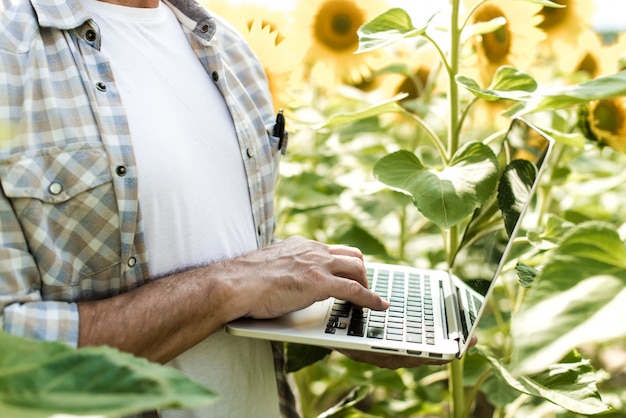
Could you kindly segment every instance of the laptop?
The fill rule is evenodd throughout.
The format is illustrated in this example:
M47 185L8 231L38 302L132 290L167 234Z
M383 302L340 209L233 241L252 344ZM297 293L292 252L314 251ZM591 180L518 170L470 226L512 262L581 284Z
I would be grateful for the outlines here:
M459 227L462 232L461 247L448 269L440 270L382 263L366 262L369 288L391 303L387 311L373 311L333 298L318 302L308 307L274 319L258 319L242 318L227 324L226 331L233 335L335 348L351 349L447 360L463 357L485 309L486 303L503 268L527 208L532 204L534 194L554 143L548 135L522 119L514 119L502 140L492 146L501 166L497 193L474 212L470 219Z

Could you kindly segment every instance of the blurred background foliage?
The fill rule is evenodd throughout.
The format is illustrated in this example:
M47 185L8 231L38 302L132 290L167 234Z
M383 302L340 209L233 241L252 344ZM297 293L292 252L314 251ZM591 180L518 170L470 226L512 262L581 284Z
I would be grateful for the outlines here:
M294 0L287 9L274 4L205 0L206 4L236 27L248 40L266 69L276 107L285 110L290 134L288 153L282 158L277 200L277 237L299 234L327 242L358 246L369 260L391 261L426 267L445 267L451 255L450 235L417 210L413 196L389 188L374 177L374 166L382 158L397 150L411 150L427 167L444 168L460 145L472 141L488 141L504 133L512 115L523 115L557 138L556 154L516 248L479 330L480 345L449 367L425 367L392 371L357 363L333 352L321 361L309 350L293 347L290 355L301 363L291 375L304 417L430 417L434 416L511 417L579 417L600 414L626 418L626 254L624 248L626 209L626 154L626 34L616 27L600 32L593 19L597 4L592 0L461 0L403 3L403 9L390 0ZM515 268L526 265L527 276Z

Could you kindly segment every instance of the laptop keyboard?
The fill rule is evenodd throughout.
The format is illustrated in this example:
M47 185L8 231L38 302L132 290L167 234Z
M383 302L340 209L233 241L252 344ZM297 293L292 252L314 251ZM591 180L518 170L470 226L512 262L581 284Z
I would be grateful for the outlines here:
M465 295L467 303L465 307L467 309L467 313L469 317L469 324L468 324L464 314L460 314L461 323L461 328L465 338L468 339L470 329L476 321L478 312L482 306L482 302L479 298L472 294L466 288Z
M369 286L374 292L390 302L390 306L388 310L381 312L355 306L346 301L336 300L332 309L326 328L326 333L334 334L339 330L346 330L349 336L428 344L435 345L435 321L430 281L427 276L422 276L417 273L399 270L367 268Z

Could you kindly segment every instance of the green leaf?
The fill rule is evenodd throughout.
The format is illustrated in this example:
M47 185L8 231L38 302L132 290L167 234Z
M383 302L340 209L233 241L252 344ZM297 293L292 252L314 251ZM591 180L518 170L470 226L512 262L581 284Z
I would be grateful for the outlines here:
M486 347L476 346L476 350L490 362L494 373L499 379L520 392L545 399L573 412L592 415L608 411L609 407L601 401L596 387L594 372L588 361L581 359L574 355L569 355L560 363L549 367L549 369L533 377L515 376L508 371L505 367Z
M333 236L333 241L341 244L357 247L365 254L389 258L389 255L384 245L381 241L371 234L371 231L368 230L355 223L348 225L347 228L340 230L337 236Z
M25 418L47 417L56 414L120 416L160 408L195 408L208 405L216 399L216 395L208 389L193 381L175 369L150 362L108 347L91 347L76 349L59 342L42 342L12 336L0 331L0 417L19 416Z
M343 417L343 414L347 412L357 403L365 398L369 394L370 388L367 386L361 386L353 389L343 398L339 402L339 403L318 416L318 418L336 418Z
M521 101L528 100L532 97L529 93L534 92L537 88L537 84L534 78L524 72L509 66L502 66L497 71L490 86L486 89L482 89L476 81L464 75L457 75L455 80L473 94L478 97L488 101L507 100Z
M512 334L514 338L513 365L517 371L530 373L542 370L573 349L584 343L616 340L626 336L626 249L617 232L611 225L595 221L589 221L572 228L548 255L534 284L529 290L519 311L512 320Z
M467 35L468 38L473 36L478 35L486 34L494 32L502 27L507 24L506 18L500 16L495 18L488 21L480 21L473 24L466 29Z
M533 3L541 5L545 7L558 8L564 8L567 6L548 0L516 0L519 1L524 1L529 3Z
M357 32L359 39L359 47L355 53L362 53L382 48L392 44L402 39L422 35L425 31L428 23L422 28L418 29L414 27L410 17L406 11L400 8L392 8L371 20L360 27ZM431 17L428 22L433 19Z
M510 66L500 66L495 74L489 89L496 91L505 92L517 91L526 92L534 92L537 88L537 82L533 77L523 71Z
M322 124L315 126L315 129L331 129L358 121L364 119L391 112L397 112L404 113L405 111L397 102L408 96L408 93L401 93L390 99L381 102L377 104L355 112L345 113L339 113L335 114Z
M529 266L524 263L518 261L516 267L516 272L518 276L521 286L526 288L530 288L535 279L538 273L537 270Z
M326 357L332 350L323 347L292 343L285 343L286 351L286 362L285 367L287 372L290 373L295 372L316 362Z
M472 142L459 149L447 167L440 171L425 167L414 153L402 150L388 155L377 162L374 168L374 174L380 181L393 188L413 197L415 204L422 214L440 227L448 228L458 223L469 215L492 195L497 182L498 168L496 157L489 147L479 142Z
M510 116L514 117L535 112L562 109L586 103L593 100L606 99L623 96L626 96L626 70L615 74L601 77L585 82L576 85L560 87L535 93L532 99L524 106L517 108L512 112L510 112Z

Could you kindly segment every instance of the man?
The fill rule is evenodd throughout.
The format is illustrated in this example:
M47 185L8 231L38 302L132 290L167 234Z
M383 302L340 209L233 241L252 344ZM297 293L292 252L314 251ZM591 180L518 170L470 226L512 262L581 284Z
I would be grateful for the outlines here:
M352 247L327 245L297 237L273 244L273 187L277 177L278 139L267 134L275 118L263 70L246 44L227 26L191 0L105 0L2 0L0 18L0 131L6 134L0 138L0 322L5 332L43 340L59 340L75 346L107 345L180 369L220 393L220 401L196 416L279 416L279 396L273 371L282 383L280 355L266 342L233 337L222 331L223 324L239 317L274 317L332 296L380 311L389 305L367 288L361 253ZM386 367L417 366L420 360L347 352L353 358ZM289 405L283 404L283 414L289 414Z

